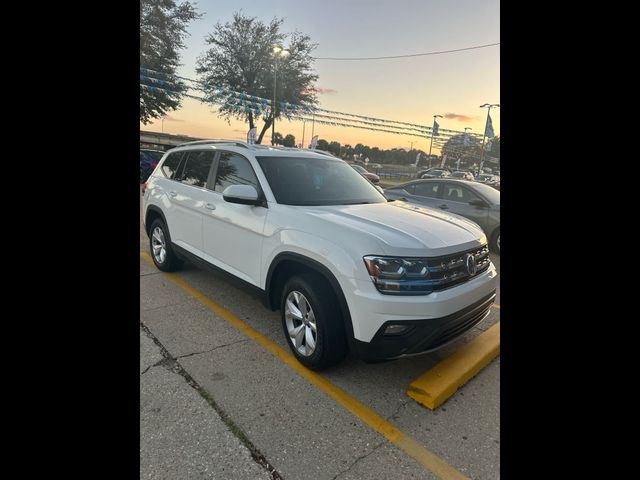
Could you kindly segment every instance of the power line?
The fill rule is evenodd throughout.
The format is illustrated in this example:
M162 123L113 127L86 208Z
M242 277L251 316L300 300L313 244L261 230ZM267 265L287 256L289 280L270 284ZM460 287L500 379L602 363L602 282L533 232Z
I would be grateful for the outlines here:
M435 55L483 48L500 45L500 42L456 49L441 51L437 51L422 53L401 55L374 57L313 57L314 59L319 60L355 61L364 60L377 60L401 58Z

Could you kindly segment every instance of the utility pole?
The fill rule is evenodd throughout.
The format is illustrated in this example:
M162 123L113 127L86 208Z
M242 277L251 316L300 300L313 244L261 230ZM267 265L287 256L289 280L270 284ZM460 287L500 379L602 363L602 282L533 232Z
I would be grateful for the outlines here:
M495 107L499 108L501 104L484 104L479 107L482 108L488 108L487 115L484 132L483 134L483 138L481 150L481 158L480 162L479 171L482 172L483 165L484 159L484 148L486 135L486 131L488 123L490 116L489 117L491 108Z
M432 162L431 154L433 141L433 127L435 126L436 120L438 117L442 118L442 115L435 115L433 116L434 122L432 127L431 136L430 146L429 153L429 168L431 168Z
M274 60L274 89L273 93L272 114L272 133L271 144L275 146L275 130L276 108L276 95L277 77L278 57L287 57L290 53L289 51L279 46L273 46Z

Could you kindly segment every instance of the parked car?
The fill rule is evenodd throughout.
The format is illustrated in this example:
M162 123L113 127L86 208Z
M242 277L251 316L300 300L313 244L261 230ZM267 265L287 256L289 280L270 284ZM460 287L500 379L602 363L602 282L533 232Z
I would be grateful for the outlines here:
M462 170L453 171L450 175L451 178L456 178L465 180L472 181L474 180L474 176L471 172Z
M486 236L476 224L459 216L398 202L390 202L370 183L344 161L315 151L248 144L231 139L180 145L167 153L145 184L142 203L143 221L153 262L161 271L176 271L186 259L200 266L221 270L236 277L261 295L267 307L281 312L281 322L286 341L299 362L317 371L341 361L350 350L367 361L397 358L404 355L429 352L451 342L486 317L495 298L497 272L489 257Z
M497 175L489 174L480 174L476 179L477 182L493 186L500 181L500 179Z
M451 174L450 171L444 169L438 168L436 169L432 169L420 175L419 178L425 179L430 178L440 178L447 177Z
M366 170L366 169L359 165L352 164L351 167L373 183L375 184L379 183L380 179L379 176Z
M495 253L500 253L500 190L480 183L456 179L450 177L445 179L417 180L393 187L385 190L385 196L389 199L400 199L411 203L458 214L471 220L480 226L488 237L490 246Z
M159 162L163 156L165 152L157 150L145 149L140 149L140 184L144 183L156 167Z
M450 173L452 171L447 167L432 167L430 168L418 171L416 175L416 178L422 178L422 176L432 171L437 170L443 170Z

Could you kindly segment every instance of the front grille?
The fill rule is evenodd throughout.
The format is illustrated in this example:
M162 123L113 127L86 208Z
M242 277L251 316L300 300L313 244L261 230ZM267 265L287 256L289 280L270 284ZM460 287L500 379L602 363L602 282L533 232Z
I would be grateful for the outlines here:
M429 271L429 279L434 291L444 290L465 282L489 269L490 262L488 246L484 246L448 256L427 258L427 264ZM476 271L473 275L469 274L467 267L466 260L468 254L473 255L476 267Z

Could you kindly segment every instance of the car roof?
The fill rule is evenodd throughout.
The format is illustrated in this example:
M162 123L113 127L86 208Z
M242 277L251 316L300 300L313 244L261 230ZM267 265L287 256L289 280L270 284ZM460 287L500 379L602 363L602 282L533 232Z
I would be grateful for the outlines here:
M233 151L245 155L249 152L256 156L288 157L329 158L341 161L343 160L327 152L321 150L303 149L299 148L254 144L250 144L245 142L234 140L214 139L191 142L179 145L170 150L170 152L213 149L214 150L223 149L227 151Z

